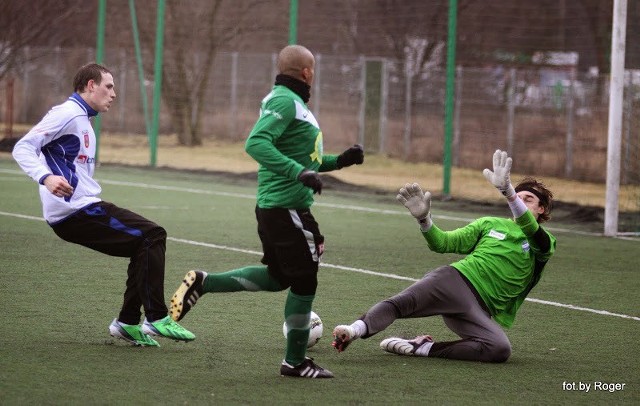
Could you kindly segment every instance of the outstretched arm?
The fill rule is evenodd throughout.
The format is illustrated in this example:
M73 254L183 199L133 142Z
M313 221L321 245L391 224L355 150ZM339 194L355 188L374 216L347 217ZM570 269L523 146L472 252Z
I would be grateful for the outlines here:
M422 231L428 231L431 227L433 223L432 222L430 213L431 199L431 192L423 192L419 185L417 183L409 184L408 183L400 189L396 199L408 209L410 213L418 222Z
M516 194L515 190L510 181L510 172L512 165L512 159L505 151L495 150L493 157L493 171L489 169L484 169L483 173L486 179L491 183L507 198L508 204L517 223L523 231L543 253L549 252L551 248L551 241L547 232L541 228L533 215L529 211L526 205L520 197Z
M324 154L321 166L318 170L318 172L329 172L335 170L337 170L354 165L361 165L364 161L364 151L362 145L356 144L337 155L333 154Z
M515 219L519 218L529 210L524 203L518 196L510 180L510 172L512 165L512 158L508 156L507 152L499 150L495 150L493 157L493 171L489 169L484 169L483 174L490 183L499 190L501 194L506 197L510 208L513 214Z
M515 189L513 187L510 180L510 172L512 165L512 158L508 156L507 152L499 150L496 150L493 155L493 172L489 169L484 169L483 174L488 181L501 192L501 194L509 200L513 200L516 195Z

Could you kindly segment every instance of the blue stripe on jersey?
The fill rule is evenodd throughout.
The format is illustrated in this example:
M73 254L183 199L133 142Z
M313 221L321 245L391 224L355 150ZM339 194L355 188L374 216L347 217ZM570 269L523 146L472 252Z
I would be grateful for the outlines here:
M74 163L80 149L80 141L76 135L71 134L67 134L43 146L41 150L45 157L47 164L54 175L63 176L75 190L78 183L78 178L76 174L76 167ZM69 203L71 196L63 198Z

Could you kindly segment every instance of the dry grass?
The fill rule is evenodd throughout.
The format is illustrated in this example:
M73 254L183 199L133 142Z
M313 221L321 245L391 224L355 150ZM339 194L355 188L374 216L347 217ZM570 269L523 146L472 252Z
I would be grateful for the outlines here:
M176 135L160 136L158 145L156 165L160 167L245 173L257 171L257 164L244 151L243 144L206 139L201 147L187 147L178 145ZM367 155L364 166L341 171L335 171L331 175L344 182L395 192L407 182L417 182L436 195L441 195L443 188L443 170L441 165L426 163L410 163L379 155ZM150 165L150 153L147 138L137 135L122 135L102 133L99 155L100 162L105 163L145 166ZM556 200L585 206L604 207L606 190L605 184L574 181L551 177L540 177L554 193ZM500 196L489 186L479 170L462 168L453 168L451 173L450 194L453 198L495 203L501 201ZM620 190L620 211L639 211L640 186L622 186ZM516 181L527 174L514 173L511 178ZM10 153L0 152L0 158L10 159ZM490 156L486 162L490 164Z
M244 152L242 143L230 143L207 139L202 147L189 147L179 146L175 136L161 136L159 140L156 166L184 169L223 171L238 173L254 172L258 165ZM332 175L342 181L358 185L378 188L393 192L407 182L417 182L438 195L442 194L443 184L443 166L426 163L408 163L377 155L367 155L364 166L342 171L333 172ZM147 139L142 137L104 134L101 139L100 161L104 163L116 163L136 165L150 165L150 154ZM545 177L543 181L553 190L557 200L591 206L604 207L605 201L605 184L572 181L556 178ZM501 199L492 188L488 186L480 171L461 168L452 168L450 195L455 198L464 198L478 201L497 202ZM621 210L638 210L639 187L621 187ZM526 174L513 173L512 178L517 181Z

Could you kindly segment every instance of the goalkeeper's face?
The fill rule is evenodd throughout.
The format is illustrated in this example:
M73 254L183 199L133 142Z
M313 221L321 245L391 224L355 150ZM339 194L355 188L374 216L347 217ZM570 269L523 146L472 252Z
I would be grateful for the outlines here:
M517 193L517 194L522 200L524 202L528 209L534 216L537 220L541 214L545 211L544 207L541 204L540 199L536 195L529 191L524 190Z

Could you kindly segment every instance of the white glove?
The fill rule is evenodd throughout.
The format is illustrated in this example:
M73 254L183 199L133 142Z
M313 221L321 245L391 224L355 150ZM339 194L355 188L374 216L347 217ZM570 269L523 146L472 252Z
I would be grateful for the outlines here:
M487 180L495 186L505 197L509 198L515 195L516 193L510 181L510 172L512 164L512 158L508 156L506 151L496 150L493 156L493 171L486 169L483 170L483 174Z
M419 185L416 183L411 184L407 184L400 189L396 199L406 207L414 218L418 219L422 229L429 229L432 223L430 215L431 196L431 192L423 192Z

